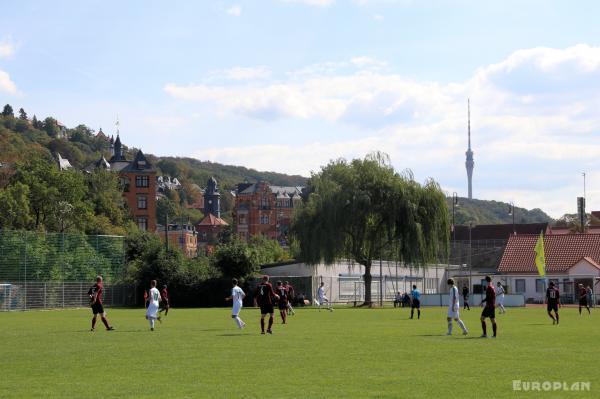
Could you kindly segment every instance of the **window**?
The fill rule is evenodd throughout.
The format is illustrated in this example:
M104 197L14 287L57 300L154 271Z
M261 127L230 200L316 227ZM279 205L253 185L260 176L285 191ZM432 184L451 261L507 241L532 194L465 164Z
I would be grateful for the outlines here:
M263 209L268 209L269 207L269 203L268 198L267 196L263 196L261 197L260 208Z
M516 279L515 282L515 292L518 293L525 293L526 290L525 279Z
M544 279L536 279L536 291L537 293L541 293L545 292L545 283Z
M142 176L136 176L136 187L149 187L149 177L145 175L140 175Z
M120 186L124 192L129 192L129 179L124 177L120 177L122 178L119 178L119 182Z
M240 214L239 217L239 224L243 225L247 224L246 219L246 214Z
M269 215L265 214L264 214L260 216L260 223L263 224L269 224Z
M138 209L147 209L147 197L145 196L138 196L137 199L137 205Z
M142 230L148 230L148 222L147 218L143 217L138 217L137 220L138 227Z

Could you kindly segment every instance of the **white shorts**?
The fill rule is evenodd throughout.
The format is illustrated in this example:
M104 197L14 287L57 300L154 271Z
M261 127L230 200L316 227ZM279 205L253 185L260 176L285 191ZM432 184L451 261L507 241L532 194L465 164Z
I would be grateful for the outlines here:
M239 315L240 310L241 312L242 305L238 303L234 303L233 306L232 311L232 315L235 316Z
M448 310L447 317L454 319L459 319L459 311L453 311L453 309L449 307Z
M497 305L502 305L503 307L504 297L504 296L499 296L496 300Z
M149 304L149 305L146 312L146 317L149 318L158 318L157 313L159 309L159 306L154 304Z

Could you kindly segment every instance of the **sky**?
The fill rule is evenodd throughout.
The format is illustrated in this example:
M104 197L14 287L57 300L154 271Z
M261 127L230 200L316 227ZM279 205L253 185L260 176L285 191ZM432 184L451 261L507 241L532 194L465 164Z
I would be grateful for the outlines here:
M123 143L160 156L184 156L271 171L309 176L334 158L359 159L376 150L387 153L398 172L409 168L420 183L431 177L450 195L466 196L467 98L471 105L471 130L474 155L473 197L514 203L516 207L541 208L553 217L576 212L576 197L583 196L585 172L587 210L600 210L600 28L600 1L336 0L158 1L24 1L3 3L0 15L0 100L39 118L53 116L71 128L82 124L114 134L117 117Z

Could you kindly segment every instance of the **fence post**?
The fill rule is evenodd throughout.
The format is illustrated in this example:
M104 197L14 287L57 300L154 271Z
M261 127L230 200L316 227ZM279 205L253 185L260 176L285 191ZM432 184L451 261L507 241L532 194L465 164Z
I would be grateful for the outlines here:
M44 309L48 308L47 307L47 283L44 283L43 297L44 299Z
M27 242L27 237L25 237L25 240L23 240L24 263L24 287L25 291L24 298L24 310L28 309L27 308L27 256L27 246L26 248ZM27 232L22 233L26 236Z

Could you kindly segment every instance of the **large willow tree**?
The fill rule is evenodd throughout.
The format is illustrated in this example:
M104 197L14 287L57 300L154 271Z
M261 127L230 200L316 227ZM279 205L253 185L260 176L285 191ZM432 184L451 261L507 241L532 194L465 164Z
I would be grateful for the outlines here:
M414 265L422 265L436 260L439 254L447 254L449 234L448 215L445 196L436 182L430 179L423 185L415 182L410 172L399 174L392 167L386 154L374 153L361 160L357 159L350 162L342 159L330 163L309 179L303 205L296 215L292 230L298 242L302 260L309 264L325 263L331 264L340 259L352 259L364 267L365 295L365 305L370 306L372 302L371 287L371 268L374 260L379 258L384 251L388 260L395 260Z

